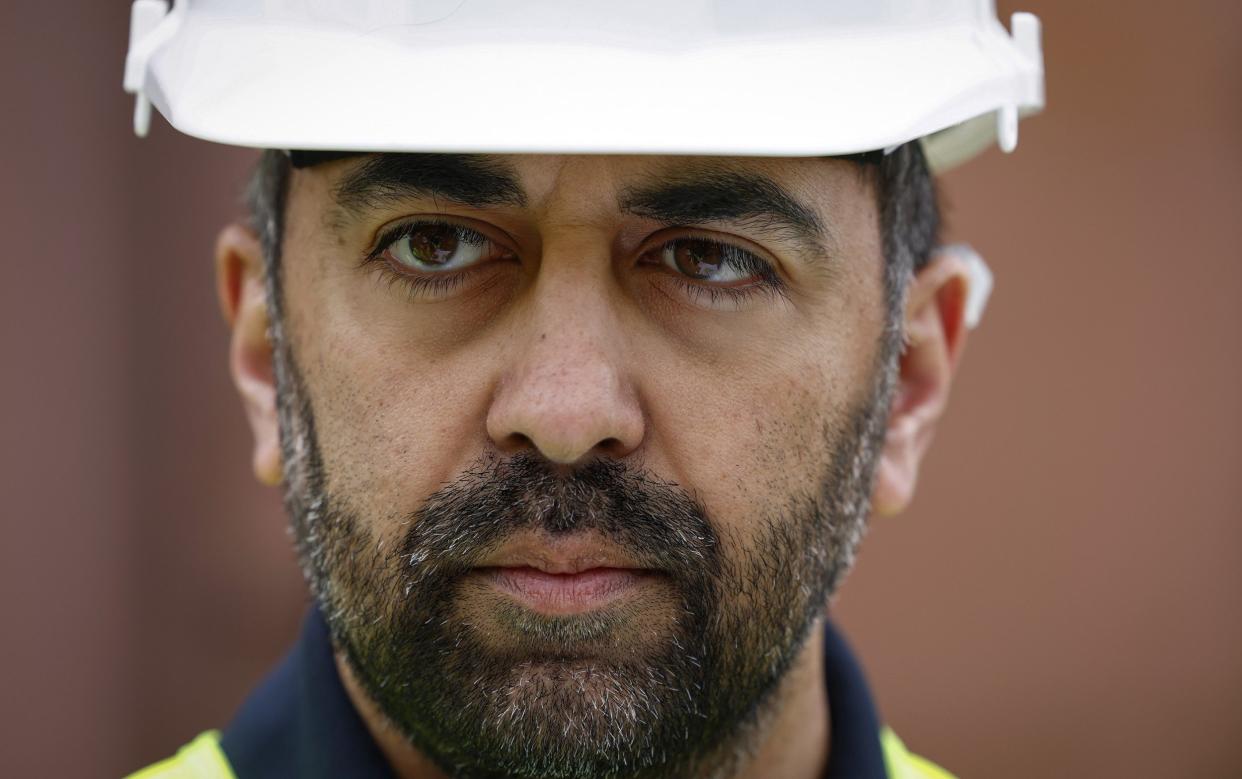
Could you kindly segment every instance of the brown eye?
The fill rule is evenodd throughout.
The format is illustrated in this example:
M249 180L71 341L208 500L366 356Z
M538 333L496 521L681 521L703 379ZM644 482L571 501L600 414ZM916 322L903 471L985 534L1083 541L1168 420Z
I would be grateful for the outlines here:
M671 250L673 261L677 270L686 275L698 279L707 279L717 273L724 261L723 248L718 244L700 240L687 240L672 241L667 250Z
M755 281L764 276L770 267L765 261L746 251L731 244L706 239L690 238L681 238L667 242L658 250L661 264L678 274L693 280L712 282L716 284L735 285L749 280Z
M409 236L409 248L412 258L422 264L437 266L443 265L450 261L457 249L459 242L454 229L446 226L434 226L421 228Z
M452 224L427 223L421 224L415 223L403 227L400 232L387 243L384 253L398 264L417 271L430 272L454 270L475 264L496 254L496 247L481 234L466 227Z

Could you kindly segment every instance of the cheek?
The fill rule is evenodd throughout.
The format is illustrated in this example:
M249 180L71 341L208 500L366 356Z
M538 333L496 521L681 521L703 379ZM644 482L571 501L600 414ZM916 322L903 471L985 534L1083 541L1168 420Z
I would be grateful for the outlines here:
M670 366L650 372L654 376L677 376L649 393L652 418L651 433L657 440L651 460L653 469L694 490L720 531L733 539L732 544L750 545L763 518L780 518L820 495L835 443L853 434L854 412L872 395L875 361L884 324L883 316L854 303L843 303L817 321L806 321L796 332L818 334L744 349L717 363L694 363L682 356L679 371ZM874 301L879 290L872 288L852 299Z
M485 369L495 361L470 349L448 355L410 336L410 323L386 317L383 311L363 306L366 298L354 286L371 282L316 278L311 272L287 273L286 296L289 301L314 301L289 312L289 330L315 415L316 434L329 493L384 538L397 535L401 521L420 506L425 497L461 473L476 459L485 442L484 418L490 383Z
M379 352L343 342L333 335L322 342L332 358L321 360L309 381L312 391L319 441L330 493L350 501L363 517L402 516L417 508L421 499L460 471L454 454L469 437L469 421L477 413L460 387L472 385L452 373L391 352Z
M648 466L694 491L729 546L750 545L762 519L788 515L792 506L818 494L830 453L830 437L842 429L861 382L847 364L793 360L784 364L748 372L747 376L696 380L704 386L728 387L713 403L679 402L677 398L695 397L688 388L663 394L663 401L653 402L652 434L657 437Z

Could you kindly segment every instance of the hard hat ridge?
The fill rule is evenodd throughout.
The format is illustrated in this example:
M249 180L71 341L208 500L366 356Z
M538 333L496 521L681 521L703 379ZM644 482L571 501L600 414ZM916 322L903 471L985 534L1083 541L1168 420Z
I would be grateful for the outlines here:
M1043 66L1037 18L1015 14L1012 37L996 18L992 0L839 0L835 2L735 0L589 2L562 0L428 0L416 4L401 0L266 0L262 4L215 0L135 0L124 88L136 95L135 130L145 133L152 104L175 128L204 139L262 148L353 151L698 154L781 156L839 155L888 148L922 138L933 168L944 171L997 139L1006 150L1016 145L1018 118L1043 106Z

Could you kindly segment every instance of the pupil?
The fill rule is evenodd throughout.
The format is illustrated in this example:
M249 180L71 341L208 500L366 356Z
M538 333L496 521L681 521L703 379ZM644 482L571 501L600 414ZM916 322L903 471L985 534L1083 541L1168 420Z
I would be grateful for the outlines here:
M445 227L437 227L420 230L409 237L409 241L412 255L421 263L431 265L442 265L449 261L457 249L458 241L453 229Z
M679 271L694 278L705 278L715 273L721 265L721 247L702 241L682 241L677 244L674 250L674 258Z

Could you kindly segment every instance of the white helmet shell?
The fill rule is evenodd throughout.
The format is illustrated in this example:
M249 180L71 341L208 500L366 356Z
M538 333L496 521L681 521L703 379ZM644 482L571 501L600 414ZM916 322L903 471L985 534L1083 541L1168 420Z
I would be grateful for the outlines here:
M884 149L922 138L934 170L943 171L997 140L1009 151L1016 144L1018 117L1043 108L1044 75L1038 19L1028 14L1014 15L1012 36L997 19L993 0L374 0L179 0L170 11L164 0L135 1L124 87L138 96L134 127L144 135L152 103L176 129L207 140L260 148L353 151L604 153L790 156L837 155Z

